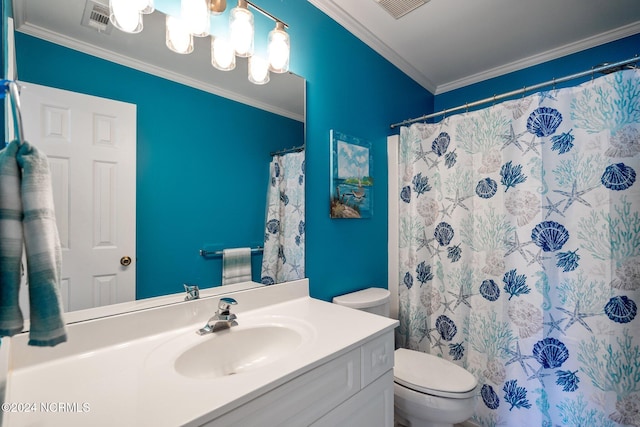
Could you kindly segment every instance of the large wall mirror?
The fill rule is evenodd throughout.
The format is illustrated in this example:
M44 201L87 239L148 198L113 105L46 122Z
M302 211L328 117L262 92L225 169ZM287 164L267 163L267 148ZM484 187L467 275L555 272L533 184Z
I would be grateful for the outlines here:
M73 239L77 233L93 233L92 243L107 241L98 250L100 262L116 264L119 270L135 267L135 300L183 292L183 284L196 284L202 289L221 286L222 257L201 255L199 250L218 251L226 248L259 247L264 244L266 195L272 153L305 145L305 79L290 73L272 74L269 84L257 86L247 80L247 60L238 59L236 69L228 73L211 67L210 38L196 38L194 52L186 56L170 52L165 45L165 15L158 10L144 17L144 30L138 34L126 34L114 28L105 30L90 22L92 8L108 5L108 0L14 0L13 7L16 68L18 79L23 85L21 97L28 97L42 86L134 106L134 149L131 155L136 171L124 186L134 191L135 199L115 203L135 216L130 226L115 222L103 229L95 229L96 216L107 217L113 213L95 201L87 208L56 208L75 228L68 232L68 252L78 248ZM25 115L25 140L37 142L47 134L74 134L73 120L99 122L91 137L105 141L118 136L119 128L126 121L113 112L82 120L82 104L71 110L57 109L56 102L42 102L33 116ZM73 286L81 286L87 294L81 301L64 295L69 312L123 301L124 293L111 286L109 275L92 270L92 280L64 284L66 294L75 293ZM79 200L74 188L85 179L65 176L65 167L52 164L52 172L67 180L55 196L70 205ZM135 253L117 252L109 255L109 235L116 229L135 235ZM107 165L116 162L106 159L103 170L91 178L94 191L107 190L102 200L112 197L110 182L127 174L111 171ZM259 283L262 255L258 251L252 258L252 279ZM132 259L130 266L119 264L127 255ZM74 158L77 154L73 152L53 158ZM36 117L37 123L27 123L30 117ZM53 92L54 99L65 99Z

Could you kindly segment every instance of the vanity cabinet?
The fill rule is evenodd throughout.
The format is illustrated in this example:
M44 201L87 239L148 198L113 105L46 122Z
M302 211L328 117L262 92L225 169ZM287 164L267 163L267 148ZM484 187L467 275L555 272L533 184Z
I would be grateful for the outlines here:
M238 426L246 427L283 426L304 426L325 427L346 426L389 427L393 425L393 362L394 340L392 330L365 342L360 346L325 363L262 395L238 408L203 425L209 427Z
M68 325L69 342L52 348L35 349L28 346L28 333L19 334L11 338L5 402L62 402L63 409L3 413L3 425L14 427L110 427L114 426L195 427L236 427L315 426L391 427L393 423L393 381L394 345L393 330L399 323L395 320L313 299L308 296L308 284L306 280L229 293L246 311L238 311L239 325L230 332L224 342L207 347L199 347L205 338L195 333L215 311L218 304L217 298L206 298L110 316ZM269 362L221 374L208 370L210 362L219 368L226 364L227 358L217 358L217 352L232 347L237 351L230 360L243 367L242 351L254 352L259 363L262 357L274 357ZM197 348L207 352L202 362L194 362L204 375L185 374L178 368L177 359ZM269 346L254 342L255 333L270 332ZM299 335L299 344L279 353L280 346L291 345L287 340ZM286 335L273 333L280 326Z

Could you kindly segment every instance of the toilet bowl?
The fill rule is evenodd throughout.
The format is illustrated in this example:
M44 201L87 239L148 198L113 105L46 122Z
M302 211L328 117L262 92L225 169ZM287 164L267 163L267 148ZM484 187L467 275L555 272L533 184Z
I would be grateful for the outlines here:
M475 408L475 397L477 382L474 376L464 369L444 359L425 353L400 348L395 351L394 378L394 405L399 423L413 427L450 427L455 423L463 422L472 416Z
M474 376L463 368L447 360L425 353L401 348L395 351L394 376L394 395L395 417L397 425L412 427L452 427L454 423L460 423L470 418L474 413L477 382ZM333 303L389 317L389 291L385 289L370 288L364 290L339 296L333 299Z

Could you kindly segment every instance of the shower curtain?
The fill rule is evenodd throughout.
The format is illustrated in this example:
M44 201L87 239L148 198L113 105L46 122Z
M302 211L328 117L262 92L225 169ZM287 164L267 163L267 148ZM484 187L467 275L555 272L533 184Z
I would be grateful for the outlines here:
M613 73L572 88L542 92L477 111L449 117L436 124L416 124L400 129L400 267L398 345L443 357L469 370L479 381L474 421L483 426L640 426L640 318L637 314L640 297L640 183L636 182L640 167L640 70Z
M261 276L262 283L267 285L305 278L305 176L305 153L301 152L274 156L270 166L270 180L267 193L267 207L264 249Z

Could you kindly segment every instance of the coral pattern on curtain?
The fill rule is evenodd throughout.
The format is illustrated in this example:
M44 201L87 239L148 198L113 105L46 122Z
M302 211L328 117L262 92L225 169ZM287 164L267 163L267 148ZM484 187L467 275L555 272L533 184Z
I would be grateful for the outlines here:
M400 129L400 268L398 345L447 358L470 371L479 381L475 421L483 426L640 426L640 319L637 314L640 297L640 184L636 182L640 167L640 71L620 71L574 87L538 93L477 111L450 117L437 124L417 124Z
M263 258L261 276L261 282L267 285L304 278L305 270L305 155L304 151L274 157L270 165L270 180L267 193L267 209Z

